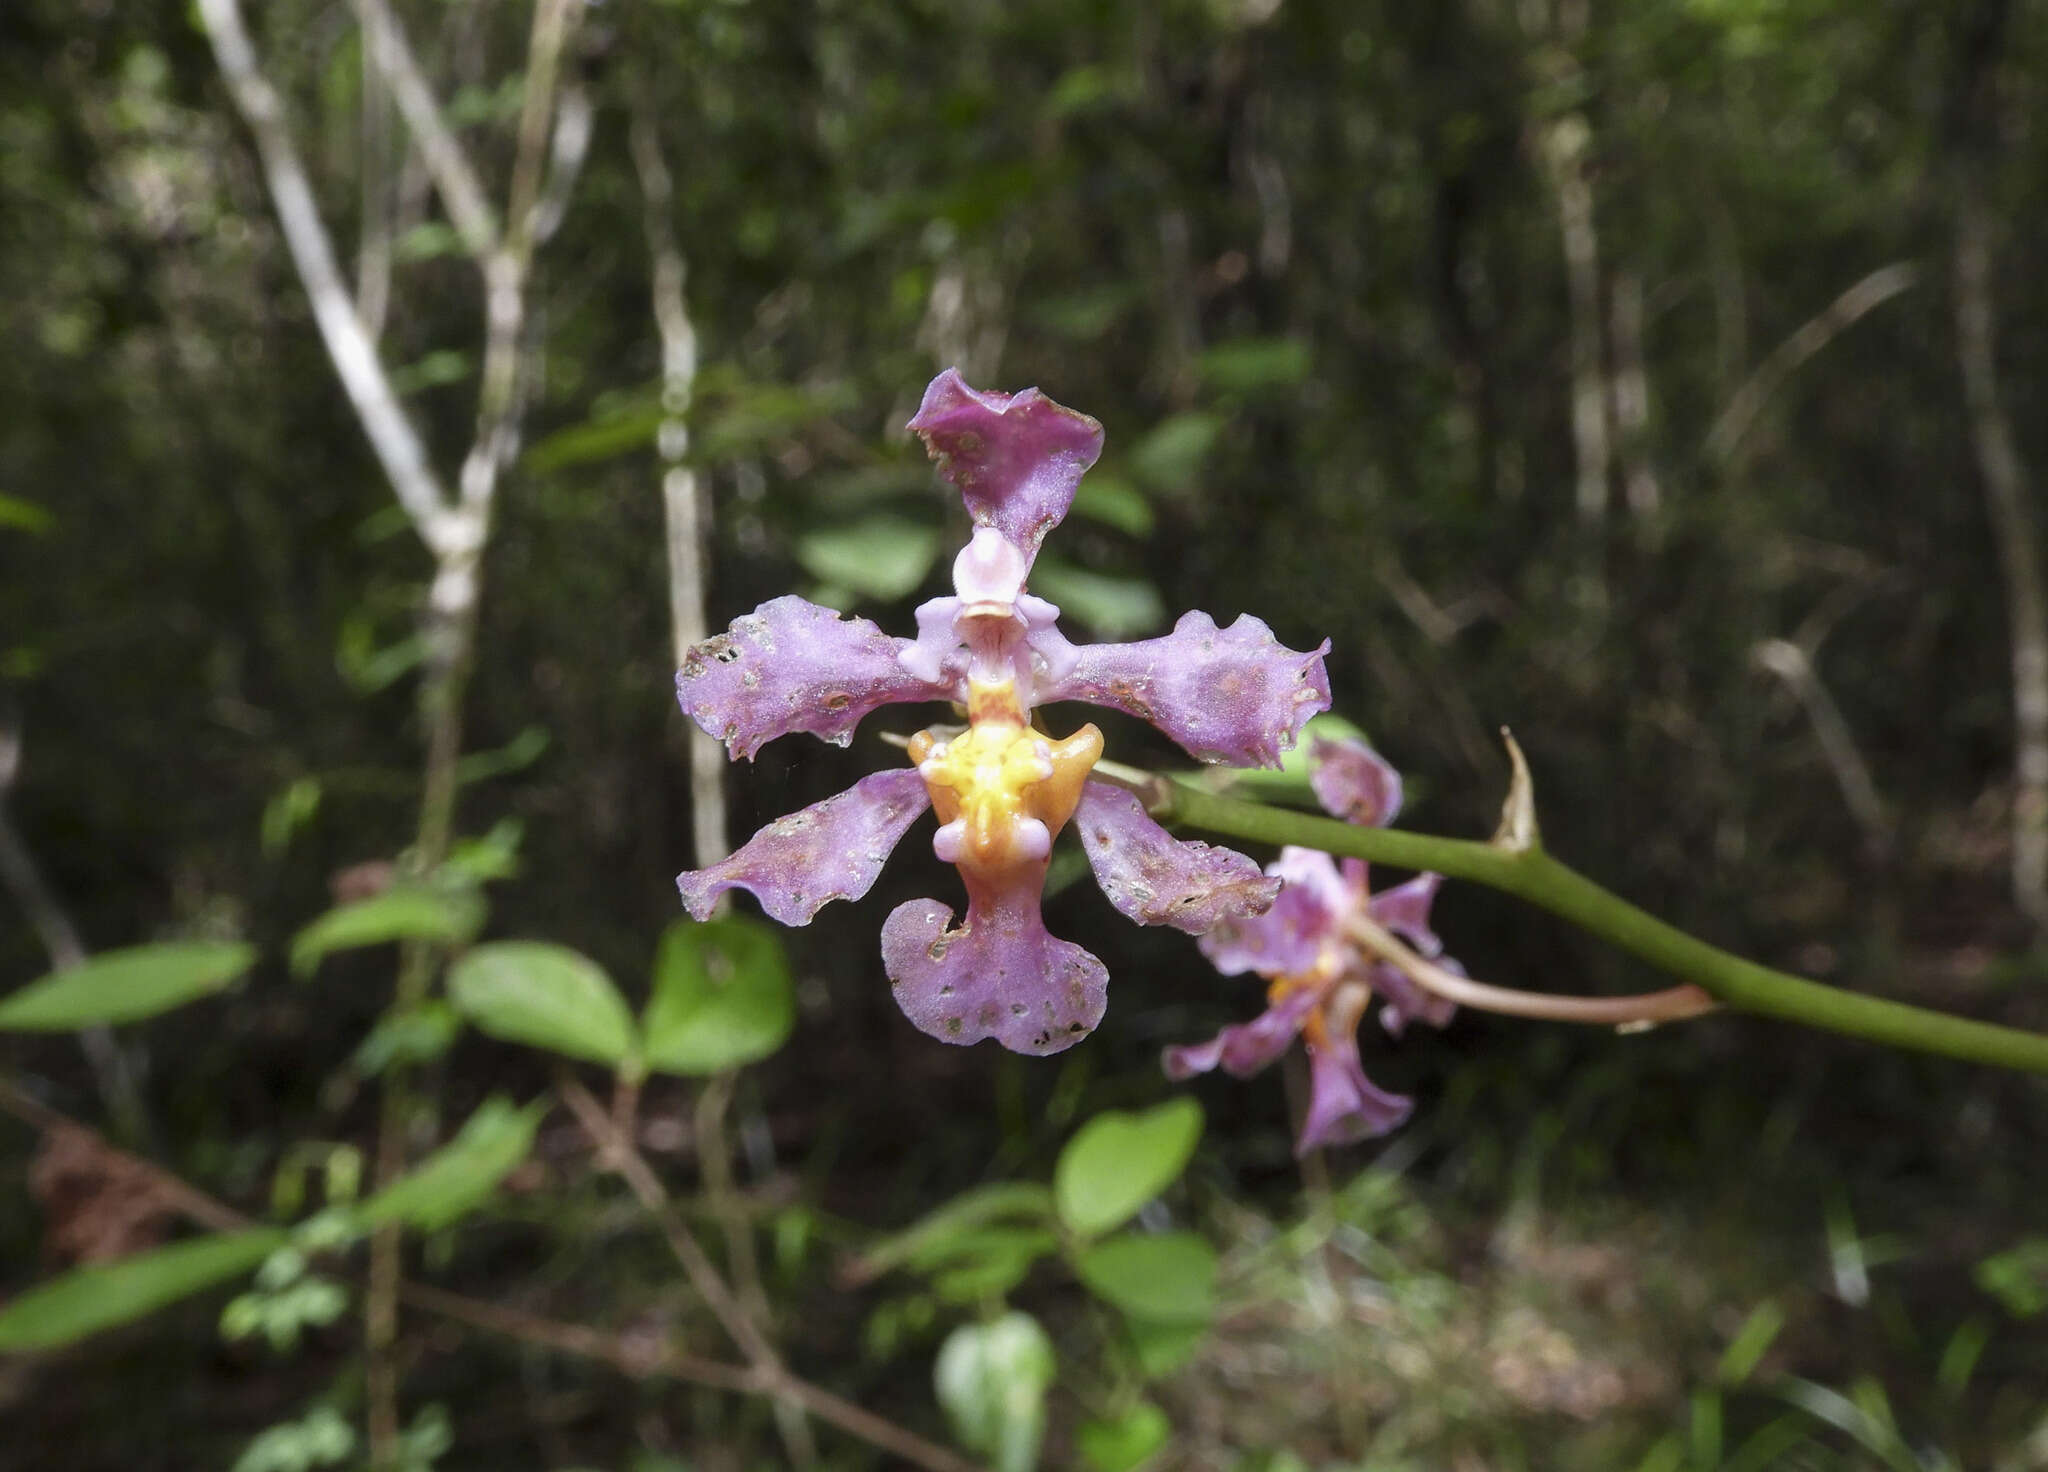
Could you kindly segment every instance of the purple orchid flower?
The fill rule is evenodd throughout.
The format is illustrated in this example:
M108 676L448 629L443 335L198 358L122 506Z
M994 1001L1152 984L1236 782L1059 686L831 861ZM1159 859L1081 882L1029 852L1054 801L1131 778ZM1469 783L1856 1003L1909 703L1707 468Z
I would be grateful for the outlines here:
M780 735L803 731L844 746L862 717L884 704L945 700L966 708L964 732L920 731L910 742L911 767L869 775L847 791L769 824L725 861L678 876L684 907L703 920L726 890L747 889L782 924L804 925L825 902L863 896L909 825L929 805L937 810L936 855L959 868L967 893L967 915L956 927L950 907L928 898L897 906L881 929L884 961L898 1004L920 1030L964 1045L990 1037L1018 1053L1056 1053L1088 1034L1103 1014L1107 973L1096 956L1045 931L1039 908L1053 837L1074 820L1096 877L1114 906L1133 920L1196 932L1265 910L1280 888L1251 859L1226 849L1173 839L1128 791L1088 778L1103 744L1093 724L1057 740L1032 724L1039 706L1071 698L1111 706L1150 721L1198 759L1269 766L1329 700L1324 645L1308 654L1283 648L1263 622L1246 614L1224 629L1203 613L1186 613L1169 635L1131 644L1073 645L1057 629L1058 608L1024 590L1043 536L1062 519L1103 441L1100 424L1029 389L1013 395L973 390L951 368L934 379L910 425L963 497L975 531L953 566L955 592L916 609L917 639L905 640L790 595L772 600L688 652L677 679L681 707L738 759Z
M1265 872L1284 883L1273 905L1261 915L1228 917L1199 940L1204 953L1226 976L1251 971L1271 979L1267 1010L1251 1022L1226 1027L1207 1043L1166 1048L1161 1062L1176 1081L1220 1067L1237 1078L1250 1077L1279 1058L1299 1035L1306 1046L1311 1064L1311 1094L1295 1153L1385 1135L1409 1118L1413 1100L1380 1089L1364 1076L1356 1032L1373 995L1383 998L1380 1019L1385 1031L1398 1036L1412 1018L1442 1028L1456 1010L1452 1004L1419 988L1402 971L1362 951L1349 932L1349 920L1361 912L1438 964L1462 973L1429 925L1429 911L1442 876L1427 873L1378 895L1370 894L1364 861L1288 846ZM1311 786L1331 814L1367 826L1386 826L1399 812L1402 792L1399 773L1360 741L1316 739L1310 749Z

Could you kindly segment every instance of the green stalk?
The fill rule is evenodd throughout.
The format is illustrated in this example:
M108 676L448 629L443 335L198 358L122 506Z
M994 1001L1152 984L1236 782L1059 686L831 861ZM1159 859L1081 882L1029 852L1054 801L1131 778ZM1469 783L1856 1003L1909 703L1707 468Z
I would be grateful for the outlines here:
M1736 956L1673 927L1608 891L1532 845L1522 848L1368 827L1207 793L1183 780L1148 783L1145 793L1155 816L1208 832L1272 844L1290 844L1485 884L1538 905L1709 992L1727 1007L1894 1046L1995 1066L2048 1074L2048 1036L1973 1020L1813 982Z

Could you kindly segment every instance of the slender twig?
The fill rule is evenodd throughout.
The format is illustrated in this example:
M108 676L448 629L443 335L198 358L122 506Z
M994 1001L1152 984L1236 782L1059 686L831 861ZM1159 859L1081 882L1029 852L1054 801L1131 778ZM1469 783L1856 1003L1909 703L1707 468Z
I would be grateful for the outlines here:
M749 1361L779 1368L780 1358L742 1306L676 1210L665 1188L633 1141L617 1133L606 1110L582 1084L566 1074L558 1082L559 1093L605 1161L618 1174L657 1223L691 1285Z
M1919 270L1912 262L1897 262L1878 268L1853 284L1788 337L1746 378L1717 417L1704 443L1709 457L1732 461L1762 409L1799 367L1869 312L1914 285Z
M1821 680L1806 649L1789 640L1774 638L1761 641L1751 650L1752 663L1782 681L1804 707L1849 810L1864 831L1867 846L1874 855L1889 851L1891 840L1890 823L1869 768L1840 709Z
M22 744L20 729L11 707L0 707L0 878L42 942L54 971L67 971L85 963L89 954L79 929L45 879L31 849L15 825L7 804L20 769ZM131 1061L110 1028L102 1024L81 1029L78 1035L104 1109L125 1138L138 1145L149 1137L149 1118Z
M1297 845L1486 884L1545 908L1674 975L1694 983L1731 1009L1790 1021L1902 1048L2030 1072L2048 1073L2048 1036L1827 986L1738 957L1667 924L1580 875L1535 845L1519 851L1491 844L1360 826L1208 793L1185 782L1154 779L1139 789L1154 815L1207 831L1260 842Z
M1518 1017L1620 1027L1630 1029L1696 1017L1716 1009L1714 998L1690 983L1654 993L1609 997L1559 995L1504 988L1462 977L1414 952L1383 926L1359 914L1348 923L1353 936L1365 950L1398 968L1421 988L1464 1007Z

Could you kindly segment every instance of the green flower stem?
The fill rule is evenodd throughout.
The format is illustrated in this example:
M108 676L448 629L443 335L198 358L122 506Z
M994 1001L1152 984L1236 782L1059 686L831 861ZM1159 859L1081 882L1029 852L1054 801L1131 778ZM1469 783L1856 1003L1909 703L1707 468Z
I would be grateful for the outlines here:
M1547 909L1681 979L1695 983L1729 1007L1898 1047L2048 1075L2048 1036L1960 1017L1816 983L1736 956L1680 931L1601 887L1534 846L1523 849L1357 825L1208 793L1182 780L1154 780L1144 793L1155 816L1212 833L1265 843L1296 845L1485 884Z

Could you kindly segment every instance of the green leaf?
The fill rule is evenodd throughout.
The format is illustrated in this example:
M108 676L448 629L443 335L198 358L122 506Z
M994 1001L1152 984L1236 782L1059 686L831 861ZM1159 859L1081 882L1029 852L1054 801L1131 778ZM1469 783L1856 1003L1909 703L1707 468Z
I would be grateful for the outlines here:
M284 853L296 832L310 822L317 813L323 794L322 784L317 777L300 777L287 784L266 805L260 820L260 828L263 852L266 858L274 859Z
M997 1472L1028 1472L1035 1466L1045 1418L1044 1394L1057 1375L1053 1344L1034 1318L1021 1312L1012 1312L987 1323L960 1326L943 1343L934 1366L935 1391L961 1445L991 1460Z
M1028 1182L1002 1182L974 1188L950 1200L913 1225L874 1244L855 1262L854 1276L864 1281L906 1263L926 1261L928 1253L943 1252L945 1243L994 1221L1021 1218L1037 1224L1053 1219L1052 1194L1044 1185Z
M916 590L933 566L940 543L937 526L879 514L847 525L815 529L798 536L793 549L797 562L814 577L877 600L887 601L901 598Z
M1134 1472L1162 1448L1171 1435L1171 1424L1165 1412L1151 1402L1139 1401L1115 1418L1097 1419L1083 1422L1076 1433L1076 1442L1085 1461L1098 1472Z
M1164 603L1155 587L1143 578L1105 574L1081 569L1054 555L1040 557L1032 569L1033 589L1060 606L1063 611L1108 639L1122 639L1154 631L1165 621Z
M795 1000L787 962L779 936L764 924L736 915L705 922L677 921L664 932L657 955L652 992L643 1020L646 1062L651 1069L685 1075L709 1075L768 1057L784 1043L795 1024Z
M1214 390L1229 393L1253 393L1296 386L1309 376L1312 365L1308 344L1293 338L1256 338L1218 344L1201 353L1198 367L1204 384Z
M57 1031L141 1020L222 990L251 966L258 951L244 942L163 942L101 953L81 965L43 977L0 1000L0 1030Z
M1222 428L1222 421L1214 415L1186 412L1163 421L1139 441L1130 454L1130 468L1141 481L1159 490L1185 490L1194 481Z
M622 405L544 437L528 450L523 460L528 471L540 473L599 462L652 447L666 415L658 402L638 402Z
M636 1041L633 1017L609 977L594 961L566 947L542 942L511 941L486 944L467 952L451 967L446 984L453 1005L482 1031L501 1040L529 1045L583 1060L617 1066L636 1054Z
M444 1055L461 1033L461 1017L445 1002L433 998L415 1007L389 1011L376 1023L357 1047L351 1060L354 1070L363 1077L374 1077L396 1062L417 1066Z
M525 1160L548 1101L539 1099L522 1109L494 1096L478 1108L454 1139L430 1155L408 1174L353 1209L350 1219L362 1232L389 1222L404 1221L430 1232L451 1223L483 1202L503 1178Z
M202 1290L250 1271L287 1239L283 1230L265 1228L192 1240L140 1253L113 1263L77 1269L18 1296L0 1309L0 1352L22 1352L60 1347L112 1326L136 1320Z
M1156 518L1149 500L1132 482L1112 473L1097 470L1086 477L1078 488L1071 509L1074 514L1085 516L1137 537L1146 536L1154 529Z
M1162 1323L1154 1320L1126 1315L1124 1321L1133 1354L1141 1374L1147 1379L1159 1379L1176 1371L1188 1362L1208 1332L1208 1323Z
M292 942L290 960L294 975L310 976L325 956L335 951L378 945L400 940L423 940L452 945L466 944L479 931L485 917L485 903L473 889L402 883L373 896L331 909L300 930Z
M55 519L47 509L37 503L8 495L0 495L0 528L10 528L38 535L48 532L55 525Z
M1100 1298L1134 1316L1164 1324L1205 1324L1215 1316L1217 1260L1214 1250L1200 1236L1185 1231L1154 1235L1122 1234L1083 1250L1074 1261L1075 1271L1085 1285Z
M1976 1266L1974 1277L1979 1288L1994 1297L2013 1317L2030 1318L2048 1310L2048 1238L2030 1238L2005 1251L1982 1260Z
M1056 1164L1053 1187L1059 1217L1073 1232L1089 1237L1120 1226L1179 1177L1191 1156L1203 1128L1202 1110L1193 1098L1184 1095L1143 1113L1108 1111L1089 1121L1064 1148Z
M1724 1353L1719 1368L1719 1379L1728 1386L1739 1386L1747 1380L1784 1326L1785 1316L1782 1309L1773 1301L1767 1300L1752 1311Z

